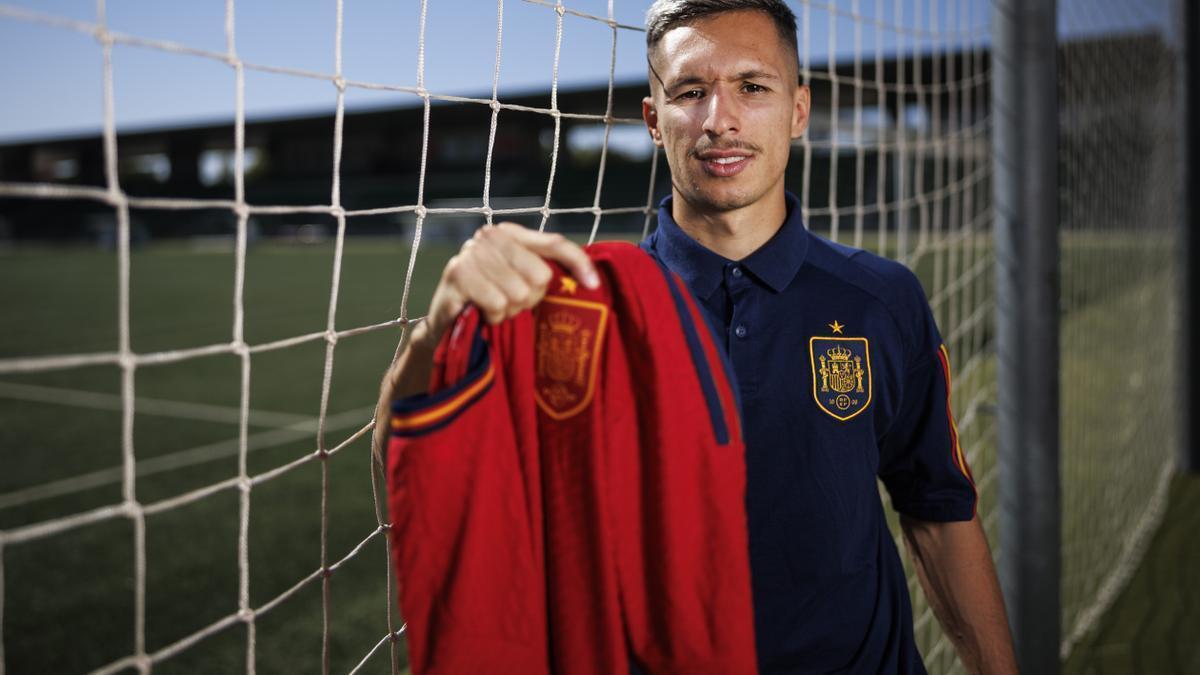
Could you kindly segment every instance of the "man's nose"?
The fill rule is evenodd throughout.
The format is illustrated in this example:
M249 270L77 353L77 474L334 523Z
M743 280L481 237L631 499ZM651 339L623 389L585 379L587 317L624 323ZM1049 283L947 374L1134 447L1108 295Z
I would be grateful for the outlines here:
M706 102L706 114L704 122L704 130L708 135L719 136L729 133L738 131L740 125L736 102L730 93L713 90Z

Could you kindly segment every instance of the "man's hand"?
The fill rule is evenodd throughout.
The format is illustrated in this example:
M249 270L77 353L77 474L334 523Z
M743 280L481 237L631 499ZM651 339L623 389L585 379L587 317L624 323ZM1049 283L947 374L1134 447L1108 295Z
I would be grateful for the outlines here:
M446 265L432 299L426 319L414 327L404 351L384 376L376 412L375 447L378 452L386 445L388 417L392 400L421 392L427 387L432 369L433 353L442 336L467 304L474 304L488 323L498 323L536 305L545 294L552 272L545 259L561 263L587 288L595 288L600 282L594 267L582 248L561 235L538 232L513 223L501 223L481 228Z
M475 234L448 263L432 299L427 319L429 336L435 344L468 302L476 306L488 323L498 323L536 305L544 295L551 276L551 270L543 258L561 263L589 289L598 285L598 278L590 260L581 248L561 235L543 233L511 223L502 223L495 226L481 228Z

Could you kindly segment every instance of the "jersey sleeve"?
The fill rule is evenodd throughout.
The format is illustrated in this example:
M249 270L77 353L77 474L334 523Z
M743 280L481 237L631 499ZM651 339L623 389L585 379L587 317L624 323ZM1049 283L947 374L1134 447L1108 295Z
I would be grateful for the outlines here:
M478 311L469 306L458 318L448 333L437 346L434 356L434 365L427 392L392 401L390 427L393 437L416 437L433 432L447 425L485 394L495 379L495 371L479 322Z
M545 672L543 572L537 561L541 538L531 506L537 503L530 491L537 489L520 455L523 444L511 410L502 360L492 327L480 327L477 312L470 308L449 331L436 350L429 392L393 402L387 458L390 531L402 617L406 620L410 663L415 674L482 672L514 674Z
M914 331L901 390L901 400L896 417L881 442L879 475L888 491L895 509L901 513L921 520L934 521L964 521L974 518L977 498L972 476L961 445L951 407L951 374L947 350L942 343L930 309L918 284L919 302L914 313L922 319Z

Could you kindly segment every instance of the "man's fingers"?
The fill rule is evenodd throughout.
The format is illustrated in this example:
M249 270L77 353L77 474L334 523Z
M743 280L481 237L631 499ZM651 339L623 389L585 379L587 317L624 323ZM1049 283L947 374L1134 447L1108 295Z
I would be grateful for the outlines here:
M526 247L510 238L506 238L501 243L500 254L510 267L519 273L530 286L539 298L543 294L553 275L550 265L543 258Z
M473 251L479 273L489 281L505 295L508 301L508 306L504 312L507 317L533 305L540 297L540 289L535 289L522 273L504 253L501 246L476 246ZM536 263L545 266L540 260Z
M504 320L508 315L510 301L506 293L489 277L476 268L471 274L464 274L459 283L462 295L478 308L488 323L494 324Z
M508 229L516 242L539 256L562 264L589 289L599 287L599 277L591 261L581 247L559 234L546 233L528 229L518 225L503 222L499 227Z
M503 223L479 229L448 264L431 306L437 328L444 329L453 316L468 302L476 305L488 323L497 323L533 306L543 298L553 273L547 260L561 264L587 287L594 288L599 285L599 278L594 266L581 247L558 234L541 233L512 223Z

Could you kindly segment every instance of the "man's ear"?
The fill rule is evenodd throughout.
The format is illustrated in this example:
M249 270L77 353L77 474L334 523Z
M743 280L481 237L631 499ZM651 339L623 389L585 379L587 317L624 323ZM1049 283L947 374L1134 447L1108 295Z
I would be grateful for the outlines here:
M663 148L662 136L658 124L657 110L654 104L653 98L648 96L642 99L642 115L648 131L652 140L656 147Z
M805 132L808 126L811 107L811 93L810 88L806 85L798 85L794 93L794 100L793 115L791 129L791 139L799 139Z

